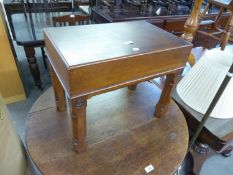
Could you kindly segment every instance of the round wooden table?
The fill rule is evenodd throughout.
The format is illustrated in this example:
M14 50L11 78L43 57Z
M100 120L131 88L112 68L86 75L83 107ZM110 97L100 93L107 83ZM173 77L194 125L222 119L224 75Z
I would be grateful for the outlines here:
M155 169L147 174L161 175L166 175L174 173L181 163L186 154L188 142L188 129L183 115L177 106L172 100L168 106L168 110L164 116L160 118L154 118L155 105L159 98L160 90L149 82L139 84L135 92L125 88L93 97L88 100L87 117L87 136L88 148L86 152L77 154L72 150L72 138L70 116L69 112L56 112L55 104L52 87L50 88L41 95L32 107L28 115L26 126L26 142L28 151L33 161L37 167L43 174L48 175L72 174L79 175L139 175L146 174L145 167L152 165Z

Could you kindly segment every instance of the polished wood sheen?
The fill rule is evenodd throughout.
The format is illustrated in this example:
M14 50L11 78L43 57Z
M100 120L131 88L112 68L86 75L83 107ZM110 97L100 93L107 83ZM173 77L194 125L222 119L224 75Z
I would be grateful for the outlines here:
M199 26L199 18L200 10L202 6L203 0L195 0L192 10L191 14L187 19L184 26L184 34L182 36L184 39L191 42L193 39L194 35L195 35L197 30Z
M165 86L166 87L156 108L156 115L159 117L163 116L166 111L166 106L169 102L173 82L177 73L183 69L191 50L192 45L187 42L144 21L129 22L106 24L67 27L59 28L49 28L45 29L45 43L49 60L55 73L66 93L71 104L74 141L74 149L77 153L84 149L80 145L85 145L85 120L86 116L85 109L86 100L91 96L98 94L133 85L163 75L170 77ZM62 92L61 87L53 84L55 92ZM62 109L62 103L57 103L58 109ZM55 98L57 99L63 95L60 95Z
M188 137L188 132L186 122L183 115L173 101L168 105L168 110L164 117L158 119L153 116L154 110L154 106L157 102L161 91L151 83L146 82L138 84L137 88L134 92L125 88L96 96L88 100L87 115L87 141L88 147L87 151L80 154L75 154L72 150L72 133L69 112L57 112L52 88L46 91L34 104L29 112L26 124L26 142L29 153L33 161L42 174L47 175L66 175L70 174L81 175L139 175L146 174L144 168L150 164L154 166L155 170L148 174L163 175L168 175L174 173L181 163L187 151Z
M108 24L93 25L62 28L49 28L45 29L45 42L47 49L49 59L53 67L56 71L68 95L73 98L91 94L99 91L103 88L108 89L113 88L118 84L128 84L129 82L144 81L141 79L149 79L158 74L165 74L176 71L183 68L192 45L191 44L164 31L146 22L141 21L139 22L131 22ZM124 44L129 41L133 41L134 44ZM133 51L133 48L138 48L140 51Z

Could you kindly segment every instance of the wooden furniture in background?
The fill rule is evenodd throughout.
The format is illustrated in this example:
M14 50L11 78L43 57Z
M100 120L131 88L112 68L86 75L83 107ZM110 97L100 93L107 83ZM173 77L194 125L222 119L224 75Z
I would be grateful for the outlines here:
M221 51L222 49L223 51L228 43L231 33L233 25L233 1L229 0L228 2L224 1L214 0L208 0L205 8L201 14L201 18L203 18L210 9L210 6L218 7L220 9L218 14L215 19L216 20L201 20L200 25L193 43L194 43L194 47L201 46L208 49L213 48L215 48L219 43L221 47ZM219 22L222 17L222 16L225 11L228 11L229 15L230 15L224 26L220 26Z
M230 41L233 42L233 31L232 29L230 37Z
M151 164L155 168L150 174L168 175L173 174L180 165L183 160L186 153L188 141L188 130L183 115L173 101L167 106L167 113L160 119L154 117L154 105L158 102L159 96L161 91L152 84L145 82L138 85L136 90L132 91L125 88L93 97L88 101L87 116L87 140L89 147L87 151L81 154L75 154L72 150L72 139L73 139L69 113L57 111L52 88L48 89L34 104L29 112L26 124L26 140L28 151L33 161L42 174L46 175L50 174L101 175L141 175L146 173L144 168Z
M0 51L0 91L6 103L11 103L23 100L26 98L22 83L17 67L13 53L11 48L10 41L6 24L2 7L1 3L0 6L0 38L1 42Z
M66 26L68 24L70 26L76 25L78 24L80 25L89 24L90 19L89 16L78 15L74 14L69 14L71 15L57 16L52 17L53 25L55 27L56 27L58 23L59 26Z
M204 162L211 156L215 154L222 154L225 156L229 156L229 154L232 150L233 149L231 145L233 141L233 119L223 119L209 118L206 123L203 130L198 138L198 141L191 152L193 160L193 172L198 175ZM186 119L189 129L193 132L195 131L204 115L196 111L191 108L182 101L179 97L176 91L174 91L173 96L174 101L175 101L180 108L184 115Z
M75 27L49 28L45 29L45 43L49 60L51 65L51 74L58 111L63 111L65 108L64 90L71 104L72 123L73 133L73 143L75 152L81 152L86 149L86 115L87 99L91 96L132 85L164 75L168 77L165 82L165 86L160 99L156 107L156 115L160 117L165 113L166 107L169 103L170 99L171 88L174 83L176 75L183 69L191 50L191 44L164 31L144 21L130 22L80 26Z
M31 13L46 12L41 9L43 8L38 8L43 6L42 1L35 4L35 2L34 0L24 1L23 2L21 1L3 0L3 2L7 17L12 34L13 38L16 39L16 35L15 32L17 32L14 28L12 17L13 14L22 14L26 12L27 13ZM68 0L67 1L59 0L58 6L59 7L55 9L62 12L66 11L70 12L72 9L72 2ZM54 11L53 9L52 11Z
M42 88L42 83L41 81L39 68L37 63L37 59L35 55L35 48L40 48L44 47L44 41L43 28L47 27L51 27L53 26L52 17L62 15L60 16L66 15L71 13L71 11L69 12L61 12L39 13L28 13L28 18L25 18L24 14L23 13L19 14L16 14L12 15L12 21L15 31L15 38L17 45L21 46L23 47L29 64L29 68L31 72L33 80L34 80L35 84L38 88ZM86 15L81 11L77 12L74 12L78 15ZM43 51L41 56L46 57L44 52Z
M123 11L121 13L120 8L117 14L113 16L108 13L108 10L101 8L97 6L92 8L92 20L96 23L107 23L125 21L141 20L145 20L152 24L165 30L178 36L181 36L184 32L184 26L186 21L189 16L190 15L179 15L159 16L138 16L133 13L130 15L127 13ZM219 25L224 26L225 26L226 23L228 19L229 15L228 13L224 13L222 17L219 21ZM216 18L216 14L209 14L202 18L205 20L213 20Z
M190 152L192 155L193 169L193 173L198 175L205 160L214 154L219 153L223 154L225 156L229 156L232 150L231 144L233 141L233 129L232 127L233 119L226 119L228 120L221 119L209 118L206 123L201 133L198 138L199 143L198 141ZM202 4L202 0L196 0L195 4L191 14L186 22L185 27L185 31L182 37L191 42L196 36L199 27L202 28L203 26L198 22L200 21L199 17L200 9ZM191 132L195 132L200 122L203 117L203 115L194 110L188 106L179 98L178 94L174 90L173 97L174 101L176 102L184 114L189 128ZM223 50L225 48L226 42L229 38L229 33L232 27L232 10L225 27L226 30L222 33L226 35L221 38L222 46L221 44ZM219 26L215 25L217 21L217 24L219 20L224 8L227 6L222 6L220 13L220 15L216 17L214 23L210 21L210 26L215 28ZM214 3L218 3L222 5L220 1L218 2L212 0L208 2ZM211 34L205 36L207 39L208 37L213 38ZM199 38L198 42L199 41L203 40L203 38ZM203 13L205 13L208 8L206 8ZM229 0L230 5L233 3ZM209 6L207 3L207 7ZM208 25L208 21L206 24ZM229 8L226 9L230 10ZM210 149L209 144L211 147Z
M199 22L200 18L199 20L200 8L201 10L203 0L196 0L194 3L194 5L192 9L191 13L188 17L185 23L184 28L184 34L183 32L182 37L186 40L191 42L193 41L193 37L194 37L199 26Z

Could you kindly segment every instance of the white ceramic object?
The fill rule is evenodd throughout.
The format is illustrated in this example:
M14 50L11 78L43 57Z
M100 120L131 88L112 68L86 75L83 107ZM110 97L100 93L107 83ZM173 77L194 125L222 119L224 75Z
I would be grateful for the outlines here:
M202 57L192 68L178 84L177 87L177 92L180 97L183 101L186 104L195 110L203 114L205 113L213 98L219 88L229 69L233 61L233 55L226 52L215 49L206 51ZM233 118L233 77L229 83L210 116L216 118L226 119L229 118Z

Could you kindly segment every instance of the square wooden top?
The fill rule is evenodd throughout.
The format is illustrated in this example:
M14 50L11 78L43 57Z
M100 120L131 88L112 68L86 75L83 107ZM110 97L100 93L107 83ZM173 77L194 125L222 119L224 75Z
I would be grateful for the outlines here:
M154 78L154 77L180 70L184 67L191 50L192 44L144 21L135 21L133 22L128 22L90 25L67 27L49 28L45 29L45 44L49 60L52 66L61 82L69 97L72 98L104 92L147 80Z
M126 22L106 24L74 26L70 27L46 28L44 31L48 38L53 42L54 46L61 56L61 57L68 67L79 66L96 62L101 62L106 60L119 58L124 57L128 57L132 55L137 55L150 52L156 52L176 48L191 44L182 39L175 36L144 21L137 21L135 22Z

